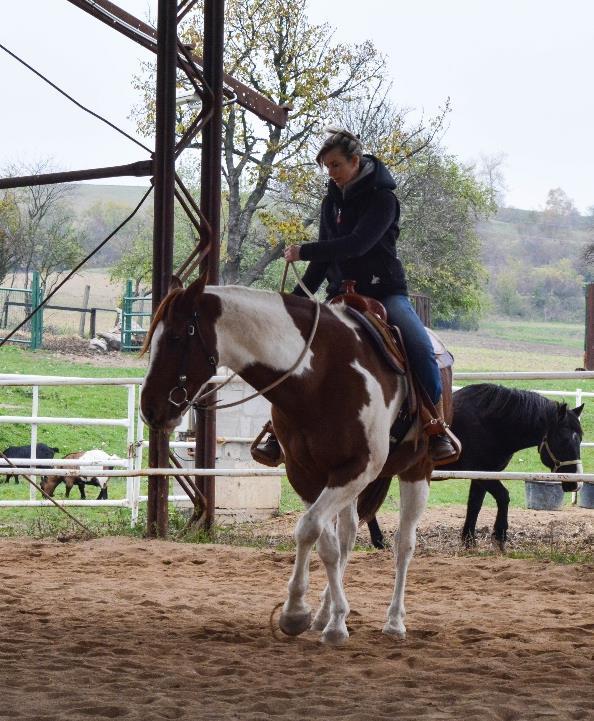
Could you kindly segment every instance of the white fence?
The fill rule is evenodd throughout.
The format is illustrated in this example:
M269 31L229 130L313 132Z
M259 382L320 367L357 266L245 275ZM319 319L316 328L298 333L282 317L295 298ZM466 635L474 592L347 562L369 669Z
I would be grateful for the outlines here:
M159 475L228 476L271 476L280 474L278 470L261 468L169 469L142 469L142 452L147 443L144 439L144 427L138 413L137 402L139 395L137 388L142 384L142 378L98 378L56 377L10 374L0 374L0 386L28 386L32 388L32 405L30 415L0 415L0 424L26 424L31 426L31 444L33 456L29 459L15 459L19 464L30 463L28 468L19 468L19 473L35 476L47 475L47 471L39 468L53 467L52 474L62 476L76 475L77 471L68 467L78 466L78 462L59 459L36 459L34 455L39 425L76 425L121 427L126 436L127 457L113 461L113 465L121 465L122 470L101 470L101 476L127 478L125 498L107 501L75 500L59 500L59 504L77 506L115 506L131 508L133 524L137 521L139 503L147 499L140 495L140 478ZM127 415L121 418L95 418L55 417L40 415L39 389L48 386L98 386L121 386L127 393ZM447 478L489 478L531 480L543 483L557 483L567 478L594 484L594 474L502 473L435 471L432 477L437 480ZM594 379L594 371L580 372L455 373L453 379L474 381L575 379L580 381ZM578 387L575 391L543 390L536 391L547 396L573 397L577 407L585 399L594 398L594 393ZM0 507L46 506L52 503L38 498L34 487L30 486L30 500L0 500ZM219 442L251 443L252 437L220 437ZM195 444L185 442L172 442L170 447L187 448ZM594 441L583 441L582 447L594 447ZM218 383L227 376L217 376L213 380ZM6 462L0 458L0 466L7 466ZM178 496L170 496L170 500L179 500ZM85 466L93 464L85 462Z

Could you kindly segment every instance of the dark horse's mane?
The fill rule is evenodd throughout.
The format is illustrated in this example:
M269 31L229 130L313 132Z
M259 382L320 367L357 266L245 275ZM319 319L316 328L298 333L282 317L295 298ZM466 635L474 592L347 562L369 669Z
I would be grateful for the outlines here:
M523 417L527 422L551 424L555 421L560 404L532 391L512 389L499 385L485 383L468 386L461 390L463 397L472 397L472 404L478 408L482 408L489 411L489 415L496 417Z

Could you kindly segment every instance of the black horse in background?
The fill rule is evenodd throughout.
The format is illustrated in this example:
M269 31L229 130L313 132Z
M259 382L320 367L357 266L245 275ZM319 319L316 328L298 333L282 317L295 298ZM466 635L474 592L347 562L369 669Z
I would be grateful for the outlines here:
M580 462L580 445L583 435L579 418L584 404L572 410L566 404L549 400L535 392L507 388L500 385L485 383L467 386L453 393L453 413L452 430L462 443L462 453L456 462L441 466L438 470L504 471L516 451L538 446L541 462L553 472L576 473ZM476 543L476 522L487 491L493 496L497 504L497 513L493 531L493 540L504 550L508 526L509 493L501 481L472 479L470 486L465 523L462 532L462 539L468 548ZM377 548L385 548L382 532L375 517L368 522L372 543ZM577 483L567 482L562 484L564 492L577 490Z

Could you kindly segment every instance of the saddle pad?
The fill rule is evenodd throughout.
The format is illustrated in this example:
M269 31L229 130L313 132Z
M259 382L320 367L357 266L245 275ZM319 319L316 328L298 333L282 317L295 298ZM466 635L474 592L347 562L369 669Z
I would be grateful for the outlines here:
M375 326L370 319L351 306L346 305L344 308L347 313L357 320L359 324L363 327L372 341L376 349L390 367L393 370L400 375L405 375L406 371L401 360L395 356L393 351L389 348L385 339L381 332ZM382 322L378 319L377 324ZM396 345L395 339L392 344ZM390 327L385 324L387 329Z
M439 369L451 367L454 362L454 357L447 349L444 343L434 331L429 328L425 328L431 340L436 359Z

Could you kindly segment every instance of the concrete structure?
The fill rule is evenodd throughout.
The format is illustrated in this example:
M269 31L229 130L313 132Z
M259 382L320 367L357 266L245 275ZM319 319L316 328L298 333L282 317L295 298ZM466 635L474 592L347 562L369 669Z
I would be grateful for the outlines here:
M270 517L279 510L281 491L281 481L285 469L281 465L277 476L259 477L236 477L216 476L215 515L219 523L259 520ZM259 396L243 404L217 412L217 435L216 468L263 468L253 460L249 450L251 441L259 434L263 426L270 418L270 404L265 398ZM238 377L223 387L217 396L220 404L238 401L254 393L253 388ZM193 467L193 450L177 448L175 453L185 466ZM179 428L178 436L180 440L193 440L193 433L187 422ZM184 493L175 481L172 491L175 496ZM191 505L185 502L177 502L182 506ZM189 421L189 413L185 418Z

